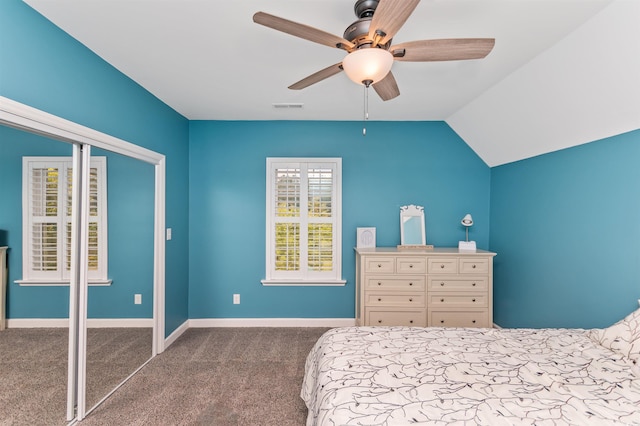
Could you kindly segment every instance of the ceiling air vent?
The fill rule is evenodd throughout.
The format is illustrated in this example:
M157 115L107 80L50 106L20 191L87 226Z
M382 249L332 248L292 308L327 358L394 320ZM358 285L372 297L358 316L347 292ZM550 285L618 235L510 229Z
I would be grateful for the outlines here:
M302 103L273 103L272 106L276 109L302 109L304 104Z

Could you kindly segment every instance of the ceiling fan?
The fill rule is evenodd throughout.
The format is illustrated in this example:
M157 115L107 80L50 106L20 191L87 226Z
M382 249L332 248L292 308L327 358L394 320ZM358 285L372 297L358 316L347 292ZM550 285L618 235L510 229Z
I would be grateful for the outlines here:
M289 89L300 90L334 75L344 70L348 77L356 83L373 87L382 100L386 101L396 97L400 94L395 78L390 70L394 61L405 61L420 62L480 59L488 55L494 47L495 38L468 38L423 40L404 42L391 46L392 38L411 15L420 0L357 0L353 9L358 19L347 28L342 37L302 24L262 12L255 13L253 17L254 22L276 30L320 44L345 50L348 54L343 61L323 69L291 85Z

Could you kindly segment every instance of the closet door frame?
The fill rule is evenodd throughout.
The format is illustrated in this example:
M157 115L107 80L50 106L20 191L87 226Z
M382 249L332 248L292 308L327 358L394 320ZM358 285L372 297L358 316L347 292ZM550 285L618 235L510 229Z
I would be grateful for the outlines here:
M74 165L88 168L88 161L91 147L99 148L153 164L155 168L154 222L153 325L152 358L165 350L165 211L166 159L164 155L158 153L37 109L0 95L0 124L43 136L48 138L74 144ZM77 265L83 264L78 261L87 255L87 244L82 244L81 217L81 210L73 220L73 228L77 230L77 240L71 244L76 248L74 256L72 251L72 270L76 271L76 280L72 277L70 287L69 344L67 410L67 420L82 420L86 414L85 407L85 379L86 341L81 337L86 335L86 294L88 286L86 274ZM86 203L86 194L82 195L83 180L78 176L75 195L80 197L79 203L74 203L77 207Z

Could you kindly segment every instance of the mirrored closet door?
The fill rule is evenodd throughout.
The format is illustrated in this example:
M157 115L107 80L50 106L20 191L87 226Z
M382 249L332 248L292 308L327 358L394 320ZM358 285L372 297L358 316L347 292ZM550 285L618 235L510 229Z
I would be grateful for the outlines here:
M2 199L0 206L0 226L4 242L8 246L7 315L18 325L0 331L0 400L2 404L2 424L41 424L62 425L66 423L66 410L69 334L68 321L70 293L68 281L62 282L68 273L67 264L68 243L65 221L67 203L64 170L64 165L72 163L73 145L10 127L0 125L0 176ZM29 317L41 320L29 321Z
M44 139L46 148L67 150L61 156L72 157L70 173L65 172L56 177L60 185L68 189L60 206L72 218L62 220L56 225L63 228L62 237L57 236L58 266L65 269L63 280L69 285L43 286L44 295L22 303L13 299L22 292L34 291L29 284L11 287L10 316L18 318L25 302L32 312L24 314L26 318L33 318L33 310L55 307L65 313L47 311L43 316L58 321L65 337L56 339L59 346L66 348L66 380L47 380L56 383L56 391L17 379L13 380L16 402L15 422L21 423L23 412L33 416L23 423L62 424L66 421L82 420L92 408L150 358L164 350L164 208L165 162L164 156L0 96L0 116L2 157L13 155L7 144L17 132ZM108 190L97 193L99 161L92 161L92 149L94 158L109 157L114 166L113 177L115 182L113 219L96 220L98 200L104 195L104 205L108 204ZM11 255L22 258L21 231L13 224L20 208L0 209L0 225L9 228L10 242L16 246ZM25 392L32 394L43 389L40 400L53 400L56 408L47 409L55 418L45 418L31 407L19 407L18 400L23 401ZM93 331L98 328L113 329L125 333L113 337L112 344L105 344L107 337L94 335ZM116 280L109 277L108 256L114 257ZM46 166L44 182L52 182L55 172ZM119 250L135 254L123 262ZM26 280L13 270L10 280ZM52 233L54 228L41 227L41 231ZM95 248L108 240L108 247L100 249ZM100 376L96 372L105 370L110 377ZM43 257L50 256L43 242ZM114 229L104 234L100 231L110 226ZM40 266L51 267L49 259ZM10 182L23 181L12 176ZM31 278L43 278L36 272ZM66 416L64 407L66 382Z
M101 270L100 260L108 261L108 281L102 284L89 282L87 310L86 391L86 406L89 411L128 377L152 357L153 318L154 228L154 189L155 169L151 164L125 156L96 148L91 151L92 166L91 175L90 216L89 253L89 267L95 274ZM108 221L100 221L103 211L108 212ZM108 252L102 253L103 247L108 245Z

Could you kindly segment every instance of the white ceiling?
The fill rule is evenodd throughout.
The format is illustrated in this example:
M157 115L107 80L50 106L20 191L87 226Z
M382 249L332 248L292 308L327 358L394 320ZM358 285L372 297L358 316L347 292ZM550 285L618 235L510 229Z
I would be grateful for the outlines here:
M394 38L394 43L423 39L469 37L495 37L495 49L483 60L428 63L395 62L393 70L402 95L383 103L372 90L369 99L369 119L390 121L445 120L490 167L640 128L640 0L423 0ZM255 24L251 16L259 10L340 35L356 18L353 11L354 0L29 0L23 0L47 18L188 119L196 120L361 120L363 115L363 90L342 73L300 91L288 90L287 86L327 66L341 61L345 53ZM273 103L303 103L303 109L275 109Z

